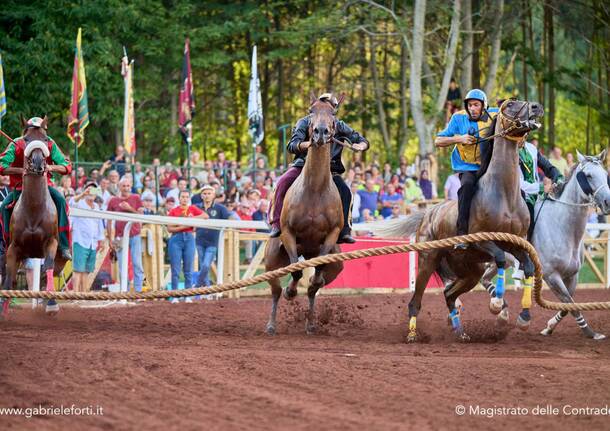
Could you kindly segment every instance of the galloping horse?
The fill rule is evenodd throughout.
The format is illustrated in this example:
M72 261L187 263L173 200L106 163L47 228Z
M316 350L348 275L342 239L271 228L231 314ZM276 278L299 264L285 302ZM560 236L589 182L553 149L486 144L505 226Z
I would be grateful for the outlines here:
M555 197L548 196L545 200L537 203L535 210L536 223L531 241L537 252L543 269L543 278L558 299L565 303L572 303L577 285L578 275L584 261L584 247L583 240L587 222L589 206L595 205L606 214L610 214L610 189L608 185L609 178L605 166L607 150L596 156L584 156L577 152L579 164L574 167L565 183ZM595 332L588 324L581 312L575 311L571 313L585 336L597 340L605 339L605 335ZM548 322L541 335L550 335L562 319L568 314L564 311L559 311ZM496 268L490 265L481 281L489 292L495 287L491 282L496 272ZM506 305L498 319L508 319L508 309ZM561 243L561 248L556 247Z
M538 125L534 120L543 114L542 105L515 100L507 100L502 105L495 123L495 140L493 152L486 173L480 178L477 191L473 199L468 232L505 232L514 234L525 238L529 223L528 209L520 194L518 167L518 153L517 142L524 138L527 133ZM416 290L409 304L410 325L407 341L412 342L417 340L416 319L421 307L422 297L430 275L437 271L445 283L444 294L453 328L459 339L468 340L461 323L460 307L456 306L456 300L462 294L472 289L479 281L485 270L484 263L493 259L498 267L504 269L506 262L504 250L510 252L522 263L527 277L531 277L534 272L533 264L526 253L508 243L498 243L489 241L470 246L467 250L437 249L420 253L419 270L416 281ZM457 206L455 201L448 201L436 205L422 212L416 213L406 218L384 222L384 226L377 233L383 236L409 236L416 234L416 241L438 240L456 235ZM530 319L531 289L524 291L523 310L517 323L524 329L528 327ZM503 302L503 284L496 289L498 297L492 298L491 309L500 313Z
M332 180L330 168L331 152L331 144L335 131L335 111L330 104L312 97L310 130L311 142L303 170L286 194L281 215L281 237L268 240L265 252L265 260L266 272L297 262L300 255L307 259L338 252L339 248L336 243L344 222L340 196L336 186ZM321 288L334 280L343 268L342 262L316 267L314 275L310 278L308 287L309 311L306 326L307 333L315 333L314 310L316 292ZM275 335L277 306L283 289L278 278L270 281L273 300L271 315L267 327L267 333ZM292 274L292 281L284 293L287 300L293 299L297 293L297 284L304 274L300 271Z
M58 243L58 235L57 210L49 192L47 182L48 169L46 160L49 155L49 146L44 128L29 128L24 137L28 143L24 151L23 184L23 191L13 210L10 223L10 241L6 254L6 277L4 281L4 288L9 289L13 288L19 263L27 258L44 258L44 268L46 275L46 291L54 291L53 275L60 273L67 262L61 258L56 260L56 255ZM59 309L54 299L47 302L46 312L53 313ZM9 301L4 301L5 312Z

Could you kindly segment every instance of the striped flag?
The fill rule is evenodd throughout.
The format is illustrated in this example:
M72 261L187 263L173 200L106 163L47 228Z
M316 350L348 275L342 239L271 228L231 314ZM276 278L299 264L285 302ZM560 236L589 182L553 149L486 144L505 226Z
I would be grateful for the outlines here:
M253 139L253 145L256 146L264 139L263 114L261 92L257 69L257 49L254 45L253 50L251 68L251 79L249 88L248 107L249 132Z
M0 128L1 130L2 118L2 117L6 115L7 111L6 97L4 84L2 56L0 52Z
M89 124L89 117L87 99L87 94L85 72L81 46L81 28L79 28L77 38L75 52L72 85L72 98L68 121L67 136L80 147L84 140L84 130Z
M123 145L126 152L132 156L134 156L136 152L135 125L134 100L133 97L133 70L134 64L133 60L129 61L125 48L124 49L124 55L122 59L122 68L121 72L124 79L125 89L124 123L123 126Z
M181 85L179 99L179 128L181 133L189 143L192 138L192 127L191 123L193 115L195 112L195 105L193 84L190 57L190 42L188 37L185 42L184 55L181 79Z

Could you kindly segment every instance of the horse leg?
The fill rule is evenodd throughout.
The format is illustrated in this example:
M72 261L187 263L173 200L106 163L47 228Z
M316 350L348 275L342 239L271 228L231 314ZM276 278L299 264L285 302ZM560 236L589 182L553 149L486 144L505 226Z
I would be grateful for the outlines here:
M585 336L592 339L597 340L601 340L607 338L604 334L595 332L588 324L581 312L577 311L572 311L571 314L575 318L576 322ZM565 283L569 294L572 299L576 290L577 282L577 274L573 275L573 276L566 278Z
M419 260L420 264L415 286L415 291L408 305L409 311L409 330L407 338L407 343L412 343L417 341L417 325L416 323L418 314L421 309L422 298L429 279L430 277L437 268L440 261L439 254L436 252L425 253L427 254L422 253Z
M10 290L13 288L14 280L16 279L17 267L17 253L15 248L11 244L8 248L6 252L6 275L3 281L5 291L6 290ZM6 298L1 300L2 306L2 318L4 319L8 317L8 311L10 302L10 298Z
M282 243L288 255L291 265L298 262L297 246L296 239L295 235L290 232L289 229L285 229L285 232L282 232L281 237ZM292 280L288 287L284 291L284 297L288 300L293 299L297 294L297 290L298 282L303 276L303 271L297 271L292 273Z
M266 333L269 335L276 335L276 319L277 311L279 300L281 296L282 290L281 284L279 279L274 279L269 281L271 287L272 293L272 308L269 320L266 327Z
M450 313L451 322L454 333L459 341L469 341L470 338L464 331L461 319L461 312L459 298L460 295L471 290L479 281L481 273L479 272L468 277L459 279L448 287L444 292L446 303Z
M311 277L310 277L308 289L309 309L307 317L306 326L306 333L310 335L314 334L317 330L317 326L315 320L315 300L317 291L325 285L324 270L325 265L315 267L315 274Z
M484 241L486 242L477 243L474 247L490 255L495 261L497 269L497 279L495 289L489 305L490 311L494 314L499 314L502 310L504 306L505 276L506 256L504 251L498 245L491 241Z
M52 292L55 290L53 277L54 271L54 265L55 257L57 250L58 241L53 237L49 242L46 249L46 255L43 266L46 274L46 292ZM56 314L59 310L59 306L54 298L47 301L45 312L51 315Z
M493 264L486 264L486 269L484 275L480 281L487 291L491 298L495 297L496 286L492 281L497 273L497 267ZM496 320L498 324L503 325L507 323L509 319L509 315L508 304L504 298L503 303L502 310L497 316Z
M525 251L519 249L512 251L513 256L518 260L523 268L525 279L523 283L522 303L522 309L517 320L517 326L523 330L528 330L531 320L530 310L532 303L532 299L533 277L535 273L535 268L531 259Z

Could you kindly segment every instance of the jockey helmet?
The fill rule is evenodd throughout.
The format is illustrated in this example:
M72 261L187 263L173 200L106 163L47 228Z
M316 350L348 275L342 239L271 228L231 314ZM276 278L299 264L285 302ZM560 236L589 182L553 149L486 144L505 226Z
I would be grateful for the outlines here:
M31 117L26 123L26 129L33 128L43 128L43 119L39 117Z
M317 98L321 101L325 101L328 102L335 108L337 107L338 103L338 101L336 97L331 94L333 93L323 93Z
M468 100L480 100L483 106L483 110L486 110L488 106L487 99L485 92L479 89L472 89L467 93L465 98L464 99L464 106L467 111L468 107L467 104Z

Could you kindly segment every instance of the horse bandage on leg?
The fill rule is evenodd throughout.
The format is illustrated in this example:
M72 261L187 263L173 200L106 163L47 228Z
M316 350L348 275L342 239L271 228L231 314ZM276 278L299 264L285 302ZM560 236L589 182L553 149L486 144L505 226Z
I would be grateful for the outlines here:
M459 311L456 307L451 311L450 316L452 327L455 330L459 330L461 326L460 315Z
M505 289L505 269L503 268L498 268L497 279L496 283L495 296L498 298L503 298L504 293Z
M528 277L524 282L522 300L521 304L523 309L527 309L531 308L532 302L532 295L531 295L533 283L533 277Z
M412 316L410 319L409 324L409 334L411 335L415 335L416 333L416 316Z
M53 269L50 269L46 271L46 280L47 284L46 287L46 291L51 292L55 290L54 286L53 275Z

